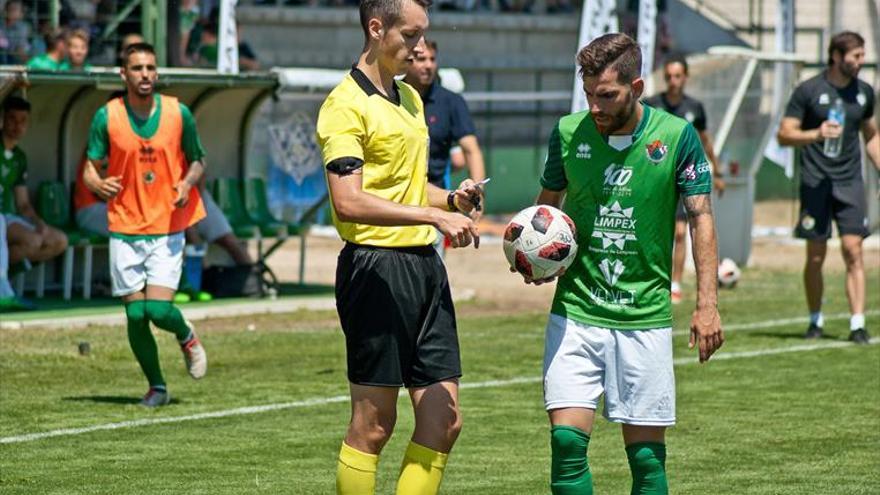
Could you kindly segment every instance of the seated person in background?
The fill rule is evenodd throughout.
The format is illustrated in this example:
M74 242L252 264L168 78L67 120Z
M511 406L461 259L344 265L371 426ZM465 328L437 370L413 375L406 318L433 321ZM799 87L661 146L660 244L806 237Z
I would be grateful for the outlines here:
M2 133L3 155L0 159L0 213L4 213L6 220L10 262L14 264L26 259L33 262L39 262L51 259L64 251L67 246L67 237L63 232L48 225L38 216L31 205L26 184L27 172L27 159L25 154L17 145L26 133L30 115L30 103L18 96L9 96L3 103Z
M234 234L230 225L204 185L204 179L200 184L200 192L206 214L205 218L187 230L187 244L198 244L204 242L222 247L238 265L254 265L253 260ZM107 209L106 203L86 187L83 178L83 171L86 163L85 156L77 168L74 196L74 204L76 223L79 228L88 232L104 236L109 236ZM103 162L99 171L102 175L106 168L106 162Z
M6 241L6 222L4 214L0 213L0 313L16 311L23 311L37 309L32 303L22 298L17 297L9 281L9 252Z
M60 65L60 70L73 71L87 71L91 70L91 66L86 62L89 50L89 34L84 30L78 28L67 33L65 38L67 54L67 59Z
M25 64L28 70L54 71L61 70L65 70L62 65L65 63L66 49L66 42L64 32L57 30L48 33L44 36L47 49L46 53L33 57Z

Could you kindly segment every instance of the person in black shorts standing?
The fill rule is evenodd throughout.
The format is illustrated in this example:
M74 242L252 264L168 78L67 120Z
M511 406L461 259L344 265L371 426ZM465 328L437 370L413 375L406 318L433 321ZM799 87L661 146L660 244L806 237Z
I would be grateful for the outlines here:
M720 177L717 160L711 138L708 133L706 113L701 102L685 94L684 90L688 77L688 65L686 59L679 55L668 57L664 64L664 77L667 87L666 91L648 98L644 101L650 106L664 110L691 123L697 131L706 156L713 168L713 188L721 195L725 188L725 183ZM681 283L686 253L687 216L683 203L679 201L676 213L671 289L671 299L673 304L679 304L682 299Z
M351 420L337 460L336 493L366 495L374 493L379 454L394 430L399 387L407 387L414 410L415 428L401 466L397 494L437 494L449 453L462 426L458 400L458 383L461 367L455 315L445 268L432 246L437 230L452 239L453 247L479 246L478 230L470 218L455 211L471 212L481 192L471 179L466 180L453 192L427 183L428 132L421 98L415 89L394 77L403 74L421 50L430 0L363 0L360 4L360 18L365 37L364 49L353 69L322 103L317 124L317 135L325 165L334 223L345 244L339 256L336 279L337 308L346 342L348 376L351 398Z
M827 239L831 237L831 220L836 222L847 270L846 287L851 313L849 341L867 345L869 336L865 328L865 280L862 250L863 239L869 235L859 136L860 131L865 139L867 153L876 168L880 169L880 137L874 115L875 96L872 86L856 78L865 58L864 40L858 33L846 31L835 35L830 41L828 68L818 75L802 83L795 89L787 106L777 137L780 144L799 147L801 168L800 199L801 203L796 235L807 240L807 258L803 276L811 321L804 338L820 338L823 334L823 318L821 310L823 287L822 266L827 252ZM840 100L844 116L842 124L828 118L830 112ZM839 153L825 145L840 138Z

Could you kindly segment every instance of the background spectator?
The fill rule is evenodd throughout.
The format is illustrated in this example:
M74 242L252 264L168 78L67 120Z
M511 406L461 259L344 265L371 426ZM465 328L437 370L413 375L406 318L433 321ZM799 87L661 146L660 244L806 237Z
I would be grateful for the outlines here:
M78 71L87 71L92 68L86 61L89 53L89 35L84 29L76 29L69 32L66 37L67 60L61 65L61 70Z
M27 62L30 52L30 41L32 34L32 28L30 24L23 20L24 16L24 8L21 0L8 0L4 7L4 18L2 28L0 28L0 49L4 50L6 55L4 62L15 64L23 64Z
M55 71L64 69L63 64L65 63L66 51L66 44L65 35L60 31L54 31L49 33L45 37L45 42L47 49L46 53L31 58L27 63L27 68L30 70Z
M141 43L145 41L142 35L138 33L129 33L124 36L121 40L117 54L116 65L121 67L123 64L123 59L125 51L128 47L134 44Z

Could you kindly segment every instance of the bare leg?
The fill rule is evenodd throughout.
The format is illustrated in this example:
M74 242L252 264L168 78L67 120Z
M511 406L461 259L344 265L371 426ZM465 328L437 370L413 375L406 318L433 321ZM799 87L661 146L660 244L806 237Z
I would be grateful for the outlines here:
M33 260L33 257L38 254L42 243L42 239L34 230L30 229L19 223L13 223L8 225L7 230L7 243L8 241L10 263L15 264L20 262L25 259Z
M448 380L425 387L411 389L410 393L415 415L415 428L412 438L413 442L439 452L448 453L452 448L460 432L462 424L461 414L459 409L458 380Z
M824 240L807 240L807 258L803 274L808 307L810 312L814 313L821 310L823 292L824 286L823 281L822 268L827 250L827 242Z
M346 444L360 451L372 454L379 454L392 435L396 423L397 415L396 408L398 392L398 387L379 387L350 384L351 400L351 420L345 440Z
M214 243L222 247L232 257L236 264L241 265L252 265L254 262L247 250L242 247L237 237L233 233L228 233L215 240Z
M64 252L68 245L68 240L66 235L59 230L53 227L48 227L41 233L36 234L41 237L41 243L40 248L29 257L30 260L36 262L46 261L54 258Z
M863 238L858 235L843 235L841 238L842 255L845 262L847 271L846 282L846 291L849 303L851 314L863 314L865 303L865 280L862 247Z

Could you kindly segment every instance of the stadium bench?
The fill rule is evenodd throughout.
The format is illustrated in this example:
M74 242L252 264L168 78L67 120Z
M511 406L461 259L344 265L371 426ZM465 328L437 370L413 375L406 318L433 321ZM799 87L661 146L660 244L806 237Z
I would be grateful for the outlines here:
M240 185L238 180L233 178L218 178L209 182L208 187L216 203L226 218L229 222L234 234L239 238L247 240L260 238L260 230L249 216L245 208L241 193Z
M74 250L81 242L87 242L82 233L72 225L67 190L62 183L55 181L42 181L38 187L37 192L36 210L38 214L47 224L59 229L67 236L68 244L64 254L63 269L63 296L65 300L70 300L72 291L73 278ZM37 277L36 296L41 299L44 295L45 283L45 270L46 262L42 262L37 265Z

